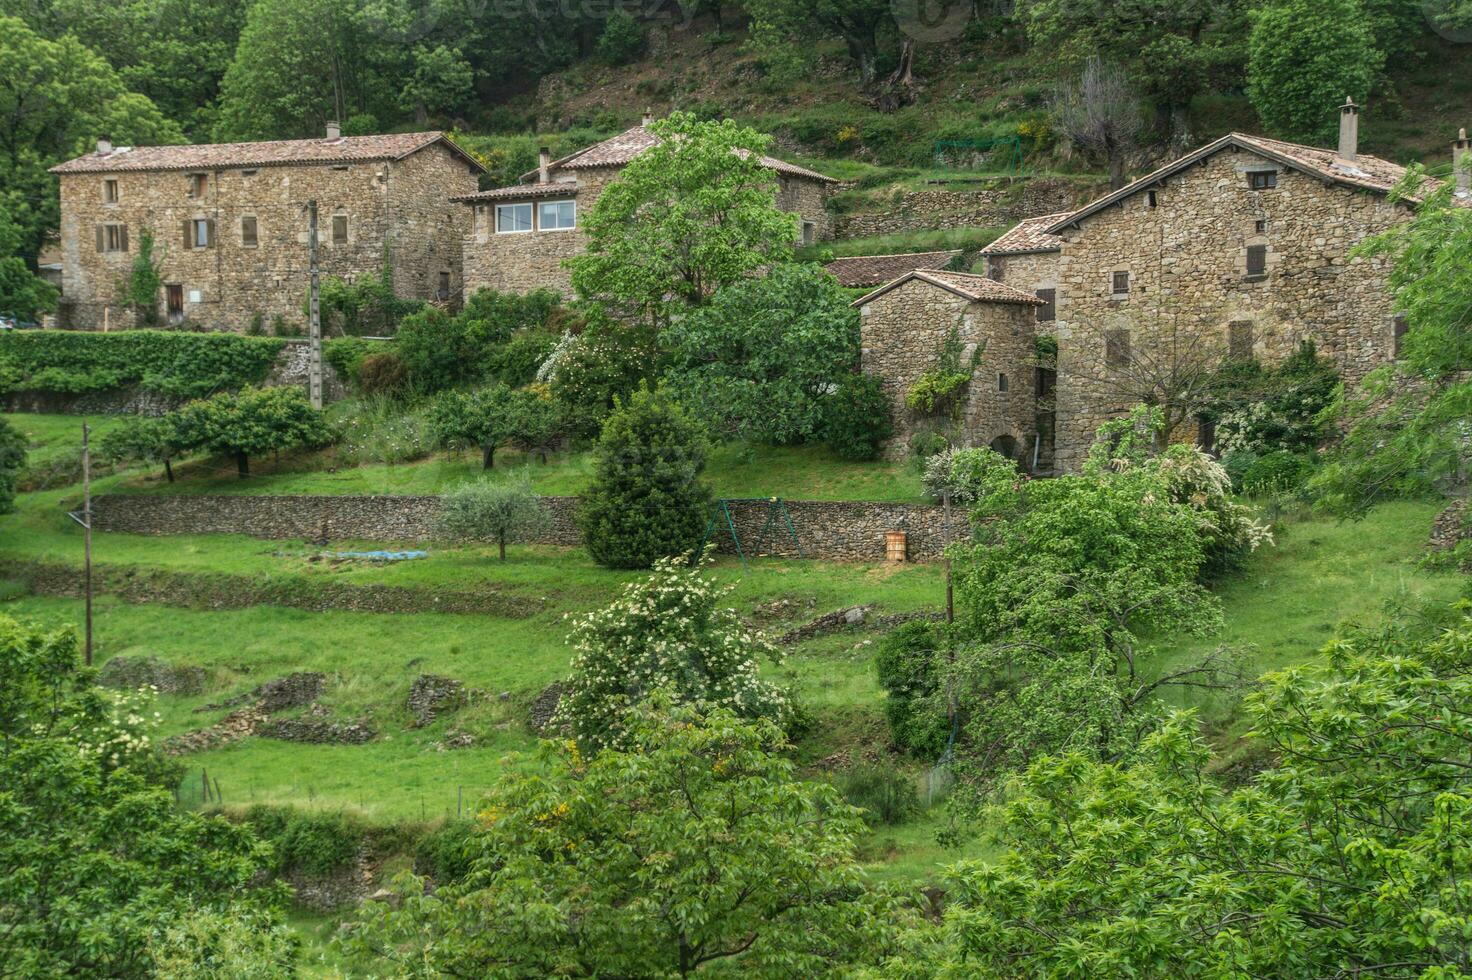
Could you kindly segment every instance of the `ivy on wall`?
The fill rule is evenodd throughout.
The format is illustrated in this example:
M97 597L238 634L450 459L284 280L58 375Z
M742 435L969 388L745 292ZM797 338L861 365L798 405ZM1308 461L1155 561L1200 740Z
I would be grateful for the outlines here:
M0 336L0 392L23 392L81 394L132 387L174 398L196 398L263 382L285 343L279 339L220 334L206 334L145 330L131 330L111 333L60 331L26 331Z

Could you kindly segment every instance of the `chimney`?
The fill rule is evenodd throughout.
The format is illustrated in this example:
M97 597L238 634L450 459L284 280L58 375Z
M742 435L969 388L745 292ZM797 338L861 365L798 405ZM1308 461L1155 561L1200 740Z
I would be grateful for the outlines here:
M335 120L330 120L326 122L326 139L330 141L341 139L341 130L339 122Z
M113 152L113 145L109 137L102 136L97 139L96 146L96 151L99 156L107 156Z
M651 108L646 107L643 114L641 125L647 127L653 123L654 117Z
M1456 191L1459 196L1472 195L1472 140L1469 140L1466 128L1459 129L1457 140L1453 144L1452 157Z
M1358 119L1359 107L1354 104L1352 98L1347 97L1344 105L1340 107L1340 121L1338 155L1340 159L1347 161L1354 161L1357 157Z
M551 157L549 147L541 147L539 150L539 182L544 184L550 182L550 167Z

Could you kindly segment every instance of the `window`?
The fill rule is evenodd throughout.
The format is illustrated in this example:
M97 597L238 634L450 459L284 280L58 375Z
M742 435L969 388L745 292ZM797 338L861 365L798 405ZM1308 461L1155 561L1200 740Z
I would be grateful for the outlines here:
M1113 294L1118 295L1128 294L1130 291L1130 273L1127 271L1117 271L1112 274L1112 290Z
M258 169L245 169L240 172L243 177L250 177L254 176L258 173Z
M1005 393L1009 390L1009 384L1007 375L1004 373L999 373L997 385L999 390L997 391Z
M333 165L331 169L335 171L342 172L346 172L350 169L348 165Z
M98 252L128 252L128 234L126 225L115 223L110 223L97 226L96 235L96 244Z
M1246 320L1232 321L1229 325L1228 348L1228 356L1234 360L1249 360L1253 357L1254 339L1252 322Z
M119 189L117 179L108 178L103 180L103 199L104 203L115 204L119 202Z
M1263 190L1276 188L1277 171L1253 171L1248 174L1250 188L1254 190Z
M446 271L442 271L438 273L437 293L437 298L442 301L448 300L450 295L450 274Z
M801 243L806 246L814 244L816 237L816 226L813 222L803 221L801 227Z
M1408 329L1408 325L1405 315L1397 314L1392 319L1392 358L1399 361L1403 355L1403 341Z
M255 216L243 216L241 219L241 245L248 247L253 247L257 245L258 241L257 234L258 236L257 220Z
M1044 302L1042 306L1037 307L1036 314L1037 322L1050 322L1056 320L1056 290L1052 288L1037 289L1035 295Z
M990 279L999 282L1003 281L1004 273L1004 260L998 256L987 256L986 276Z
M345 244L348 240L348 219L346 215L332 215L332 226L331 239L333 244Z
M214 220L206 218L193 218L184 220L184 247L190 249L199 249L211 247L214 242Z
M532 230L532 204L515 204L513 205L497 205L496 210L496 233L502 233L528 232Z
M1147 192L1147 202L1149 208L1156 208L1158 205L1157 191L1151 190Z
M1121 367L1126 366L1131 362L1130 339L1129 330L1120 328L1107 330L1105 338L1105 362L1107 367Z
M208 183L208 179L206 174L188 174L188 185L189 189L188 193L191 198L202 198L206 196Z
M1255 223L1255 232L1259 234L1263 234L1267 232L1268 228L1268 219L1258 219Z
M575 227L575 201L568 200L543 202L539 205L538 225L541 230L547 231L571 229Z
M1251 245L1246 248L1246 272L1248 276L1265 276L1267 271L1267 245Z

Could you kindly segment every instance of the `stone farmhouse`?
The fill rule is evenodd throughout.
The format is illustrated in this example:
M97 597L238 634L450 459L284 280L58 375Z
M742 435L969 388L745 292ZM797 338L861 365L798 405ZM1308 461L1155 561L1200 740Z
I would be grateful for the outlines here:
M86 329L134 325L121 290L145 232L151 234L163 281L163 314L168 320L236 331L282 323L302 325L308 266L308 201L317 201L319 218L319 263L322 274L350 281L389 272L395 293L402 298L453 301L461 295L464 209L449 199L475 190L482 166L440 132L345 137L330 123L323 139L123 148L100 139L95 151L52 168L60 179L63 302L58 318L62 326Z
M456 196L455 200L469 207L463 250L466 295L482 288L516 292L548 287L568 297L572 293L570 274L562 263L586 250L587 239L579 224L578 212L589 210L602 192L630 162L658 142L647 116L642 124L609 139L554 161L544 149L537 170L527 172L516 185ZM774 172L779 183L776 206L799 217L794 239L806 245L832 236L832 222L824 204L835 180L822 174L764 155L760 161Z
M898 424L890 455L903 456L908 437L924 422L902 406L908 380L935 365L935 337L955 325L969 344L997 336L991 323L1017 324L1021 298L1033 299L1026 342L987 346L972 377L961 433L967 444L1014 449L1012 456L1036 472L1073 472L1081 465L1098 425L1170 386L1169 376L1251 356L1271 365L1309 340L1334 361L1347 384L1357 384L1370 370L1395 358L1407 326L1389 294L1387 261L1349 255L1362 240L1411 218L1413 203L1388 199L1406 168L1357 151L1358 106L1342 106L1339 146L1329 150L1238 133L1228 134L1077 210L1027 219L982 251L988 279L1007 290L943 300L939 275L914 272L859 300L865 369L881 375L895 396ZM1472 207L1472 145L1463 132L1452 149L1460 203ZM1057 339L1056 373L1039 367L1029 348L1042 335ZM1212 448L1214 436L1209 420L1197 419L1172 435Z

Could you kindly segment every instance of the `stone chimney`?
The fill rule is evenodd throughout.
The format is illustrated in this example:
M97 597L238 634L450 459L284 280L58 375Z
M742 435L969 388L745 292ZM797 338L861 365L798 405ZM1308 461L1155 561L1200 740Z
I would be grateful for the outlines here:
M548 147L541 147L539 150L539 182L544 184L550 182L550 171L551 155Z
M1463 128L1459 130L1457 140L1453 143L1452 158L1456 191L1459 196L1472 195L1472 141L1468 137L1467 130Z
M1344 105L1340 107L1340 120L1338 154L1339 158L1346 161L1353 161L1357 158L1358 124L1359 107L1354 104L1351 97L1347 97Z
M96 151L98 156L107 156L113 152L113 145L109 137L105 136L100 136L96 142Z
M641 123L642 126L647 127L651 125L654 121L654 116L651 108L646 107L644 111Z
M326 121L326 139L330 141L341 139L341 130L339 122L335 120Z

